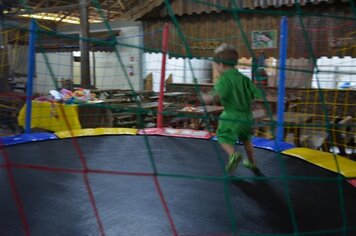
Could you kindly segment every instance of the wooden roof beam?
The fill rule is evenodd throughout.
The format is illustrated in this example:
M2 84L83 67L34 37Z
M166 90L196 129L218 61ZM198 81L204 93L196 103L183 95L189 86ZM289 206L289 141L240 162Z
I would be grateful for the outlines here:
M125 10L126 10L126 9L122 1L123 0L117 0L117 1L122 9Z
M68 12L66 13L62 16L58 22L62 22L65 18L72 14L72 12Z
M47 0L42 0L42 1L38 3L35 7L36 9L43 5Z
M78 4L71 4L73 5L58 6L46 8L37 9L31 10L21 11L16 13L16 15L31 14L43 13L47 13L63 11L69 11L78 10L79 6Z
M96 7L91 7L93 6L89 7L90 11L98 12ZM116 10L110 9L110 12L113 13L121 13L121 12ZM104 13L108 11L109 10L102 8L104 9L102 9Z

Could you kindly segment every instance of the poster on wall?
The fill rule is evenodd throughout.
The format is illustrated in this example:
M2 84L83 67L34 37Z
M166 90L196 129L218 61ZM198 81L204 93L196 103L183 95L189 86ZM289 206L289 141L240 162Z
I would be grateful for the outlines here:
M252 42L252 49L263 49L276 48L277 46L277 31L275 30L261 30L257 31L253 31L251 32Z

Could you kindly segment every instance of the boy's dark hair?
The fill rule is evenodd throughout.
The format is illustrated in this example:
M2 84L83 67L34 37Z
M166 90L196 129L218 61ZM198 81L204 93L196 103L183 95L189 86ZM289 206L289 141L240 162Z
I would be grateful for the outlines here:
M237 50L231 45L229 45L225 43L223 43L223 44L216 48L214 52L214 56L213 61L217 63L221 63L228 66L236 66L238 61L238 57L239 57Z

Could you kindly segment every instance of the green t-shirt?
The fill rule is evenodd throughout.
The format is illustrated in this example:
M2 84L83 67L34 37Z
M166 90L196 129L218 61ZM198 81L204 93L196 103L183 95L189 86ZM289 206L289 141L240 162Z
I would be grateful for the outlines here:
M224 113L226 114L239 112L244 112L251 113L251 104L254 98L261 98L261 92L253 83L249 78L241 73L236 69L228 69L220 76L217 82L214 87L214 92L220 96L221 103L224 107Z

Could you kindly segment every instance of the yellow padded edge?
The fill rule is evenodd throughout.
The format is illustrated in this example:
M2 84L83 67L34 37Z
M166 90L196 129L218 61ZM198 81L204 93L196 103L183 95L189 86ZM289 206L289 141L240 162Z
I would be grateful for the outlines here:
M138 133L138 129L128 128L88 128L86 129L80 129L69 131L60 131L55 133L55 135L59 138L69 138L74 137L89 136L110 135L135 135Z
M336 158L334 158L334 154L306 148L291 148L293 149L286 150L281 153L285 154L290 155L304 160L331 171L338 173L336 162L337 161L339 166L340 172L344 177L351 178L356 177L356 162L348 159L342 156L336 155Z

